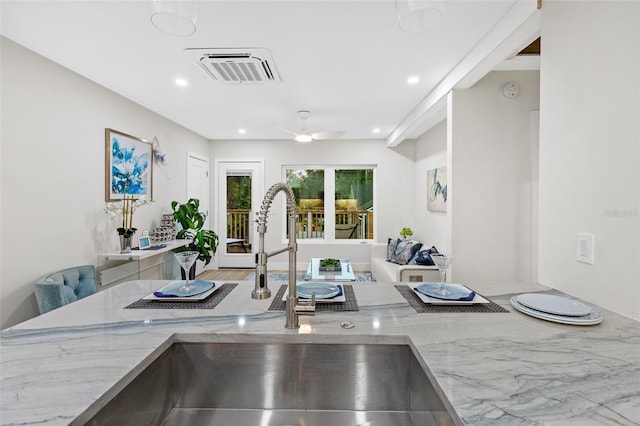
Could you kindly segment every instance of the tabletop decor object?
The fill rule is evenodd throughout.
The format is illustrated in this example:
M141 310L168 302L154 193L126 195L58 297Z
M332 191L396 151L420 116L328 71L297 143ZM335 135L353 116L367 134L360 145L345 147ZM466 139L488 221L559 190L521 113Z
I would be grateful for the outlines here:
M405 239L413 235L413 232L411 228L409 227L403 227L400 231L400 236L401 236Z
M446 273L450 266L453 259L453 256L440 253L432 253L431 258L437 267L440 272L441 276L441 280L440 287L434 292L441 296L447 296L452 293L447 289L446 280Z
M199 254L197 259L201 261L206 265L210 263L217 250L218 242L218 236L213 230L203 229L208 215L204 212L199 211L199 199L191 198L185 203L180 203L174 200L171 204L173 211L173 217L177 223L181 225L182 229L177 232L176 239L186 239L191 241L189 245L176 249L177 252L184 251L197 251ZM195 265L189 269L188 274L191 279L195 278Z
M511 297L510 303L517 310L525 314L536 318L561 324L578 325L595 325L600 323L603 319L602 314L593 308L578 301L566 297L554 295L537 293L526 293Z
M341 264L339 260L334 258L324 258L320 260L319 269L321 271L333 271L337 272L341 271Z
M202 300L196 298L193 302L185 301L167 301L151 300L148 298L141 298L130 304L124 307L124 309L157 309L166 310L170 309L189 310L213 309L239 285L236 283L224 283L221 285L217 285L214 287L215 291L211 292L209 296Z
M136 199L131 195L126 194L126 188L120 201L112 202L107 203L104 209L105 213L112 216L121 215L122 217L122 226L116 229L120 239L120 243L121 253L130 253L132 238L138 228L133 227L133 214L138 207L153 202L149 198L143 197Z
M185 284L177 290L181 293L187 295L193 290L193 286L190 282L188 272L191 268L200 254L200 251L183 251L181 252L173 253L182 269L185 273Z
M509 313L509 311L498 304L484 297L489 303L480 303L470 304L463 302L459 304L441 304L425 303L411 286L403 284L401 285L394 285L395 289L399 292L414 310L418 313Z
M324 299L323 301L328 303L319 303L316 299L316 312L334 312L355 311L359 311L359 307L353 286L348 284L339 284L343 291L344 302L329 303L332 299ZM270 311L284 311L286 307L285 297L284 297L288 290L288 285L281 285L268 309Z

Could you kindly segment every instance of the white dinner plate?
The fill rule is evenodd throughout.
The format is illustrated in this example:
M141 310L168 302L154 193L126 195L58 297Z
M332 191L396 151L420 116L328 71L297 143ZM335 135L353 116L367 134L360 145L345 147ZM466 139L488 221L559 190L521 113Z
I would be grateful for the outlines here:
M518 302L518 296L513 296L511 299L511 305L517 310L533 317L557 323L573 325L594 325L599 323L603 320L602 313L592 309L588 315L576 317L577 316L566 316L547 313L530 308Z
M298 297L306 299L312 299L312 293L315 293L316 300L321 299L330 299L336 297L341 291L337 285L329 283L315 282L311 282L307 283L303 283L296 286L296 290Z
M589 315L592 310L592 308L578 301L564 297L555 295L531 293L527 293L516 296L519 303L529 308L546 313L565 316L572 316L577 317Z
M410 287L414 292L423 302L427 304L438 305L464 305L483 304L490 303L490 301L476 293L474 299L470 301L450 300L439 299L430 297L422 293L415 288L425 283L417 283L415 284L411 284ZM468 294L471 290L465 286L461 284L449 284L448 282L447 286L454 286L459 288L464 291ZM428 284L434 284L432 283L426 283Z
M334 285L335 284L325 283L339 288L338 294L331 298L318 298L318 295L316 295L316 303L338 303L342 302L342 303L346 302L346 297L344 293L344 289L342 285L338 284ZM288 294L288 290L286 290L281 300L286 301ZM305 298L298 296L302 300L308 300L311 298ZM300 285L304 285L299 283L298 288ZM299 295L299 290L297 294Z
M154 294L155 292L159 291L164 293L168 293L168 291L173 289L179 283L184 285L184 280L172 282L165 286L144 297L143 300L161 301L174 302L181 301L190 302L194 302L201 301L207 298L223 286L217 285L213 282L209 282L209 289L197 294L191 296L159 297ZM205 288L203 283L200 288Z

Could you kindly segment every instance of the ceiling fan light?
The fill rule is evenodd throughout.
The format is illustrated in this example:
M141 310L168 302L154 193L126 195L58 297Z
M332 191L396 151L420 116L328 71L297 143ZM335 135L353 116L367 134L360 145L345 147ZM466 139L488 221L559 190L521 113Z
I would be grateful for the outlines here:
M306 143L311 142L313 139L311 134L307 133L298 133L297 135L296 133L295 139L297 142Z

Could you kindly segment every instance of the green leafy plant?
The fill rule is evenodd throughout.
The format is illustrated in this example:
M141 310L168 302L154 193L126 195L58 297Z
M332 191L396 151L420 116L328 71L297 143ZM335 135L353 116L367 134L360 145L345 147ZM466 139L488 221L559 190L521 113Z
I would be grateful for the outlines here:
M320 266L325 267L335 267L340 266L340 262L338 259L330 258L325 258L320 260Z
M173 211L173 218L180 224L182 228L177 234L176 239L186 239L191 240L190 244L175 250L177 252L189 250L199 251L198 260L203 261L207 266L217 251L218 241L218 236L213 230L203 229L206 219L206 213L199 211L199 199L190 198L187 202L182 204L175 200L171 204Z
M413 231L408 227L403 227L400 232L400 236L401 236L404 238L406 238L413 235Z

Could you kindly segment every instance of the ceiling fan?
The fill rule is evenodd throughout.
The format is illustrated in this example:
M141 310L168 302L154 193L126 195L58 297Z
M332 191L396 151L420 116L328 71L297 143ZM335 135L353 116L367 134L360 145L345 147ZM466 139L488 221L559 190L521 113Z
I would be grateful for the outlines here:
M298 115L302 122L302 125L300 130L296 132L285 128L281 126L276 126L280 129L294 135L294 140L305 143L310 142L314 140L322 140L333 139L337 138L347 132L345 131L315 132L310 132L307 128L306 121L310 115L310 111L306 110L298 110Z

